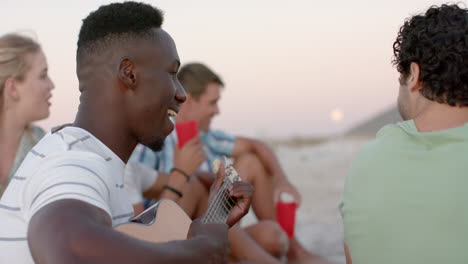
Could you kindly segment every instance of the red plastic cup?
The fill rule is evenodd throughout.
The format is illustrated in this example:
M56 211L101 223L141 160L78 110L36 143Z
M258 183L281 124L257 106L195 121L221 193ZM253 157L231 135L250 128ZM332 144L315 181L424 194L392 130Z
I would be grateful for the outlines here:
M287 234L290 239L294 236L295 222L295 217L296 213L297 203L293 202L280 202L282 201L276 203L277 220L279 224Z
M176 126L175 126L178 139L178 147L179 149L183 147L184 145L198 134L198 128L197 121L186 121L188 122L176 123Z

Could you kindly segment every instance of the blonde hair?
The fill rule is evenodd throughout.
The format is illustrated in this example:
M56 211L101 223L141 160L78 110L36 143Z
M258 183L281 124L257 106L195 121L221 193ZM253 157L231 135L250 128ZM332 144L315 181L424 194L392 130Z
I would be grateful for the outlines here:
M3 93L6 80L11 77L17 80L22 81L24 78L26 73L30 66L25 59L26 54L35 53L41 49L40 45L36 41L31 38L12 33L0 36L0 106L2 105L3 99Z

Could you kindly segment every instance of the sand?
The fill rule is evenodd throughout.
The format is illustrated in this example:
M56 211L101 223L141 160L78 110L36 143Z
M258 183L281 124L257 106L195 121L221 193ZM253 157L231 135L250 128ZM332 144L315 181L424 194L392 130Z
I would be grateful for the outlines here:
M296 215L296 235L306 248L315 253L324 257L334 263L345 263L343 248L343 229L341 216L338 209L342 196L345 178L350 167L352 161L360 147L370 140L363 138L339 138L318 145L297 147L293 146L279 145L274 148L282 165L290 180L298 189L302 196L303 202ZM249 213L241 224L247 225L256 221L254 214Z

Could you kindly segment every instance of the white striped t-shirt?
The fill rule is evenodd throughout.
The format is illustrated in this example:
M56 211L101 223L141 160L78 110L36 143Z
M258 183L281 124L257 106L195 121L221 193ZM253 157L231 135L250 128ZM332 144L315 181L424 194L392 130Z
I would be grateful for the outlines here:
M10 263L29 264L34 262L31 256L27 241L27 230L30 219L37 211L46 205L61 199L75 199L88 203L105 211L111 216L113 226L126 222L133 214L133 209L124 189L124 162L100 141L87 131L76 127L66 127L53 134L49 133L31 150L13 177L0 201L0 263Z

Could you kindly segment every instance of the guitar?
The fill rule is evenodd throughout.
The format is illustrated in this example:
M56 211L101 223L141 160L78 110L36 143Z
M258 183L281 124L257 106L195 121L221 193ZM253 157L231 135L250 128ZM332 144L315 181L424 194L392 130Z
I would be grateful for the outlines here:
M192 220L174 201L167 199L163 199L158 202L130 220L128 223L117 226L115 229L132 237L142 240L155 243L159 243L177 240L185 240ZM235 204L235 200L230 196L228 190L236 181L240 181L239 175L232 166L232 162L225 157L225 177L220 188L211 202L205 214L202 218L202 223L226 223L230 211ZM215 174L220 162L215 164Z

